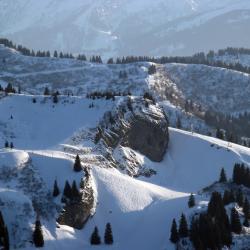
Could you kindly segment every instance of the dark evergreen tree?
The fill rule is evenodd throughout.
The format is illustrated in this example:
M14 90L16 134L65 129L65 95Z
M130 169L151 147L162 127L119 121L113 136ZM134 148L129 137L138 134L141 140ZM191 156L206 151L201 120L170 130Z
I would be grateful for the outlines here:
M250 219L250 211L249 202L247 198L245 198L243 206L243 210L245 217L245 218Z
M109 58L107 62L107 64L114 64L114 62L113 58Z
M239 215L236 209L234 208L232 208L231 211L231 228L232 232L237 233L235 234L240 234L242 230L242 226L240 220Z
M240 167L237 163L234 165L233 174L233 182L239 185L240 183L240 178L239 173Z
M215 216L217 212L222 210L224 207L221 195L217 192L213 192L210 199L208 206L208 211L207 211L210 216L213 217Z
M8 141L5 141L5 148L8 148L9 146L9 145Z
M82 170L81 161L79 155L77 154L75 159L74 168L75 173L76 172L80 172Z
M36 247L39 248L44 246L43 232L42 231L40 220L39 221L38 217L35 223L35 229L33 233L33 242Z
M195 198L193 194L191 194L189 198L188 204L189 208L191 208L195 206Z
M182 128L182 124L181 119L182 118L178 117L176 123L176 128L181 129Z
M53 193L53 197L57 197L60 193L59 188L57 182L57 180L55 180L54 183Z
M13 87L11 83L9 83L5 89L5 92L6 94L11 93L16 93L16 91L14 87Z
M216 137L219 139L224 140L224 134L222 130L221 129L217 129L216 133Z
M243 224L244 227L249 227L249 220L245 217Z
M244 198L243 193L241 189L239 189L236 194L236 201L240 207L243 207L244 202Z
M181 217L179 225L179 231L178 229L179 237L182 238L188 237L188 226L186 218L184 214L182 214Z
M176 243L179 241L179 236L177 228L177 224L175 219L174 218L172 224L171 228L170 241L175 244Z
M72 197L72 190L70 185L68 181L67 182L66 180L65 185L63 193L63 197L64 196L69 199L73 198Z
M10 148L13 149L14 147L13 142L10 143Z
M223 200L223 204L226 205L230 204L232 202L231 199L231 195L229 191L227 190L224 191Z
M232 188L230 191L230 203L235 202L235 194Z
M1 211L0 212L0 249L9 250L9 237L8 230L5 224Z
M80 195L75 179L72 184L72 189L71 187L72 193L72 198L76 199L79 198L79 194Z
M221 169L221 170L219 182L222 183L228 182L227 181L227 179L226 174L224 168Z
M53 95L53 103L56 103L54 104L58 103L58 95L59 94L55 93Z
M99 245L101 244L101 240L99 234L98 229L99 228L95 227L90 239L91 246L92 245Z
M190 231L190 239L193 244L196 250L197 249L204 249L202 248L201 247L202 243L200 237L199 223L197 219L194 217L193 217L191 222Z
M109 245L113 244L113 235L111 225L112 224L108 223L107 222L105 231L104 240L105 244Z
M50 91L49 91L48 87L45 87L44 94L46 96L50 95Z

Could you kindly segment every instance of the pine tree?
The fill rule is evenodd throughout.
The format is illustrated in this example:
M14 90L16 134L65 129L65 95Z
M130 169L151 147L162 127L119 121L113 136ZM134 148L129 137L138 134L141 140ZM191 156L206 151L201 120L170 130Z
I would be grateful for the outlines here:
M208 206L208 210L207 211L210 216L213 217L215 216L217 212L222 210L223 207L224 209L223 201L221 196L220 193L216 192L213 192L210 199Z
M243 224L244 227L249 227L249 222L247 218L245 217Z
M71 199L72 197L72 190L70 185L68 181L67 182L66 180L64 189L63 194L66 198Z
M188 204L189 208L191 208L195 206L195 198L193 194L191 194L189 198Z
M194 217L193 217L191 222L190 231L190 240L193 244L196 250L197 249L201 249L198 247L202 244L201 241L199 233L200 233L199 226L199 221Z
M221 170L219 182L222 183L228 182L227 181L227 179L226 174L224 168L221 169Z
M99 234L98 229L99 228L95 227L90 239L91 246L92 245L99 245L101 244L101 240Z
M239 164L236 163L234 166L233 175L233 182L239 185L240 183L240 178L239 174L240 168Z
M53 197L57 197L60 193L59 188L57 182L57 180L55 180L54 183L53 196Z
M43 232L42 231L40 220L39 221L38 217L35 223L35 229L33 233L33 241L36 247L39 248L44 246Z
M243 210L245 217L245 218L249 219L250 217L250 211L249 202L247 198L246 197L243 205Z
M223 200L223 204L226 205L230 204L232 201L231 202L230 192L227 190L224 191Z
M59 94L55 93L53 95L53 103L56 103L54 104L58 103L58 95Z
M8 141L5 141L5 148L8 148L9 146L9 145Z
M182 124L181 119L182 118L178 117L176 123L176 128L181 129L182 128Z
M71 187L72 193L72 198L79 198L79 194L80 194L78 189L77 186L75 179L72 184L72 189Z
M10 143L10 148L13 149L14 147L13 142Z
M9 235L7 227L5 226L4 228L3 241L4 250L9 250Z
M236 195L236 200L239 206L242 207L243 207L244 202L244 198L243 193L241 189L239 189Z
M185 215L183 213L181 216L179 227L179 232L178 230L179 236L180 238L184 238L188 236L188 226Z
M74 168L75 173L76 172L80 172L82 170L81 161L79 155L77 154L75 159Z
M230 191L230 203L235 202L235 194L232 188Z
M107 222L105 231L104 240L105 244L109 245L113 244L113 237L111 225L112 224L108 223Z
M242 228L238 212L237 211L235 208L232 208L231 211L231 228L232 232L237 233L235 234L240 234L242 230Z
M46 96L50 95L50 92L47 86L44 91L44 95Z
M5 250L9 250L9 237L8 230L5 224L1 211L0 212L0 248Z
M216 137L219 139L224 140L224 134L222 130L221 129L217 129L216 133Z
M173 219L171 230L170 241L175 244L176 243L179 241L179 236L177 228L177 224L175 219Z

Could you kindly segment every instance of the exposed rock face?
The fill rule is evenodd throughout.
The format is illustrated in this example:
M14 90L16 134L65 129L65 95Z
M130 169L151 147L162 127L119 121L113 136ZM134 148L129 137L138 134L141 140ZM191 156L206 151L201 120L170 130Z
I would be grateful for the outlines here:
M161 108L150 101L138 98L132 101L128 99L123 103L113 112L106 113L105 118L99 129L97 137L102 138L105 143L110 147L115 148L119 144L133 149L148 157L150 160L158 162L162 161L168 146L169 137L168 130L168 120Z
M76 229L82 229L85 224L90 216L92 215L94 204L94 195L93 190L91 186L90 180L90 176L83 181L81 187L82 188L81 193L79 199L71 201L66 201L66 202L65 206L58 219L58 223L62 225L67 225Z
M127 132L125 137L121 144L123 144L130 147L135 150L137 150L141 153L146 156L153 161L161 161L166 151L168 144L168 125L166 119L159 119L159 116L152 119L147 119L143 117L137 116L135 115L132 120L130 124L130 128Z

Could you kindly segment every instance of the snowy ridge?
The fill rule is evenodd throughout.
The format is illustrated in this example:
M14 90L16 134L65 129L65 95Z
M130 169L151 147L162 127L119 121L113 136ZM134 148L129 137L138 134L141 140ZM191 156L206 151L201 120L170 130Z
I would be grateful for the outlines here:
M66 226L56 227L54 217L60 206L59 200L50 198L52 203L48 203L56 210L42 219L45 241L45 249L77 249L81 248L92 249L89 243L89 238L94 226L98 225L101 236L104 232L104 226L108 221L112 224L115 241L112 249L123 250L128 248L133 250L140 249L151 250L155 249L170 250L175 248L168 240L168 232L173 218L179 218L181 212L192 213L187 207L187 199L191 192L197 193L205 186L217 180L221 167L225 168L228 176L231 176L234 162L244 162L250 165L250 149L208 137L171 128L169 148L162 163L154 163L138 152L136 156L142 165L155 170L156 174L149 178L144 177L132 178L116 169L90 163L96 197L97 201L95 214L86 225L83 230L74 230ZM50 99L43 103L43 96L36 96L37 103L32 103L30 95L11 95L0 100L0 108L5 111L5 115L1 117L0 122L8 127L9 133L16 136L8 137L1 129L1 145L7 139L12 139L17 150L1 150L1 157L6 165L15 165L18 171L18 164L31 162L32 166L24 167L25 171L33 171L35 178L39 178L47 195L51 192L54 180L57 179L61 191L66 180L79 182L83 175L71 171L75 154L62 150L68 145L60 145L64 142L69 143L71 136L76 137L76 131L81 131L82 128L92 128L96 126L106 110L110 110L113 105L121 99L117 97L115 102L103 100L91 100L80 97L64 97L53 107ZM23 240L17 235L15 240L19 239L22 244L30 237L30 225L34 223L35 215L31 205L31 201L34 194L26 192L23 187L16 190L22 179L18 175L14 178L9 179L0 179L0 199L11 204L11 200L18 198L15 205L20 214L15 214L21 221L25 220L24 227L26 233ZM88 164L87 159L96 158L93 141L83 137L70 149L81 150L83 163ZM197 196L197 200L201 205L207 202L207 197ZM75 116L62 120L60 119L66 115L62 111L68 110L67 114L71 113ZM28 204L29 209L28 213L19 208L23 204ZM38 126L45 123L51 130L44 130ZM152 234L152 228L157 228L158 234ZM93 109L87 107L91 102L95 103ZM63 124L63 134L57 128ZM44 207L45 211L53 211L51 207ZM28 137L36 131L36 138ZM26 241L26 249L33 249ZM42 197L51 197L44 194L38 193ZM10 228L11 223L7 218L6 220ZM10 113L13 115L13 119L9 119ZM30 126L21 126L28 123ZM6 209L3 214L7 216ZM64 103L64 98L69 101ZM27 178L27 172L23 172Z

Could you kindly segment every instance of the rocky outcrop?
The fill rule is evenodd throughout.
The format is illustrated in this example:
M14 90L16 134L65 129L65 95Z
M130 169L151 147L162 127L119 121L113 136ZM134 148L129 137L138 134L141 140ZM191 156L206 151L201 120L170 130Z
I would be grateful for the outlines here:
M80 195L77 199L69 200L65 200L65 206L57 220L59 224L68 226L81 230L91 215L93 215L94 201L94 194L93 189L91 185L91 177L87 177L82 181L81 186L81 190Z
M123 101L114 111L106 113L102 122L101 123L96 136L96 142L103 140L105 144L109 147L115 148L119 145L125 146L137 151L146 156L151 160L157 162L162 161L168 146L169 137L168 130L168 120L165 114L161 108L148 99L138 98L131 99L130 97Z

